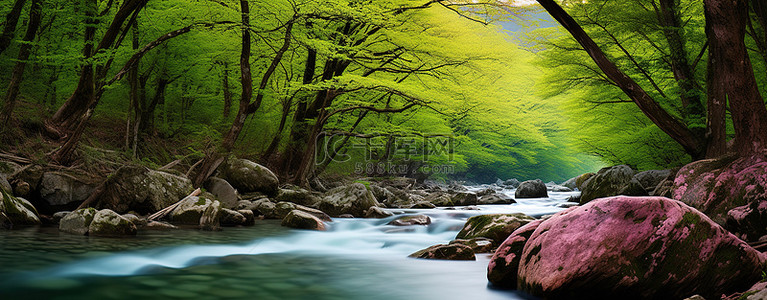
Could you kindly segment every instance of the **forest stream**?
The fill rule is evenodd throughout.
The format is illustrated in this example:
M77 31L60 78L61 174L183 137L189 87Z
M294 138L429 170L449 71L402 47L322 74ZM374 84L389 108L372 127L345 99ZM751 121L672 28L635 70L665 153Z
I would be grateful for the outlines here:
M551 192L549 198L519 199L517 203L506 205L479 205L477 210L466 210L463 206L452 209L390 209L396 216L383 219L333 219L327 231L307 231L286 229L275 220L265 220L252 227L225 228L223 232L208 232L196 230L142 231L134 238L106 239L60 233L55 227L35 227L7 232L0 236L0 276L13 279L0 283L0 299L149 299L158 298L215 299L248 297L254 299L302 299L310 295L316 299L531 299L528 295L515 291L496 290L489 287L486 277L489 254L477 254L477 261L445 261L408 258L408 254L438 243L446 243L453 239L469 217L480 214L521 212L536 217L561 211L561 205L578 192ZM431 225L400 227L385 224L404 214L425 214L432 219ZM515 190L507 189L503 193L513 197Z

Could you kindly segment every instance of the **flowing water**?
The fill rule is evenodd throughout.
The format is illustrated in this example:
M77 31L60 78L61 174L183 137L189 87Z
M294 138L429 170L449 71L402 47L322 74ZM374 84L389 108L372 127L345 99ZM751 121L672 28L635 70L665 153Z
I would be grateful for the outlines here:
M326 232L293 230L281 227L276 220L258 221L254 227L226 228L220 232L205 232L191 229L171 231L143 231L135 238L99 238L64 234L51 227L38 227L9 231L0 231L0 299L313 299L530 299L523 293L491 289L487 284L486 271L489 255L479 254L476 261L439 261L407 258L411 253L435 244L446 243L453 239L468 217L479 214L521 212L535 216L557 212L569 196L576 194L550 192L550 198L522 199L512 205L480 205L478 210L449 209L419 210L391 209L397 216L384 219L334 219ZM397 227L385 224L403 214L424 214L431 217L432 224L425 226ZM513 195L513 190L503 190L508 194Z

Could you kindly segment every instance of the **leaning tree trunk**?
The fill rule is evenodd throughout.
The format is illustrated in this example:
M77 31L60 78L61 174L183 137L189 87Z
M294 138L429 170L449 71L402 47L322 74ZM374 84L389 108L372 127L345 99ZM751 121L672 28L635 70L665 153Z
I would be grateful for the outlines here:
M0 113L0 124L5 128L10 119L15 105L27 60L30 55L32 44L31 44L34 39L41 20L42 0L33 0L31 5L30 14L30 18L24 38L18 54L17 61L14 67L8 89L7 90L4 104Z
M621 71L605 54L593 40L571 16L554 0L537 0L547 11L557 21L570 33L589 55L604 74L624 92L653 123L683 147L685 151L695 159L704 157L705 146L703 141L681 122L662 108L648 93L631 78Z
M21 14L22 9L26 0L16 0L11 10L6 16L5 23L2 34L0 36L0 55L7 49L11 42L13 38L19 18Z
M706 0L704 4L706 23L706 32L709 43L709 66L707 75L709 98L709 111L713 105L716 110L714 115L709 113L710 118L724 118L724 108L729 101L735 133L735 150L742 155L748 155L762 151L767 147L767 109L759 92L753 70L744 41L746 24L748 16L747 4L745 0Z

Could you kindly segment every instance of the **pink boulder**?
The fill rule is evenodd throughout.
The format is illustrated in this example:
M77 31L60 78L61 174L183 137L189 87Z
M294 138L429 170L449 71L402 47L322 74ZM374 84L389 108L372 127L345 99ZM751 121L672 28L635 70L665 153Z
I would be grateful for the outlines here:
M710 299L726 294L744 290L760 279L764 256L727 231L703 214L679 201L658 197L612 197L599 199L561 213L540 223L524 244L519 260L516 282L518 288L534 295L549 299L681 299L696 293ZM531 223L515 231L501 246L491 262L489 276L498 265L503 252L513 252L521 237L535 225ZM505 268L512 268L515 254L506 256L502 261L510 265ZM499 285L513 286L508 280L513 280L515 276L506 276Z
M701 211L717 223L726 227L740 237L749 241L754 241L767 233L767 158L763 155L756 155L749 157L738 158L733 156L697 161L687 165L679 170L674 181L673 198L681 201Z

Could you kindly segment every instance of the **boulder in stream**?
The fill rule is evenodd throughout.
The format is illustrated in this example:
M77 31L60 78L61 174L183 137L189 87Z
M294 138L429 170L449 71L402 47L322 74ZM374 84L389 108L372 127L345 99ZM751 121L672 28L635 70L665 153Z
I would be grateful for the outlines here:
M507 255L501 262L513 262L521 246L516 281L519 289L541 298L608 299L680 299L696 294L713 299L722 295L743 290L760 280L764 262L763 255L715 223L705 215L679 201L658 197L624 197L620 196L600 199L563 211L540 223L526 239L522 241L534 225L529 224L517 230L499 247L489 267L488 276L495 285L494 269L503 264L498 263L502 255ZM501 285L513 285L502 280ZM512 276L499 276L511 280Z
M225 180L242 193L259 192L271 197L277 196L279 187L279 181L276 175L267 168L249 160L230 157L218 167L219 176Z
M431 224L431 218L425 215L412 215L400 217L389 222L387 225L401 226L423 225L423 226Z
M493 241L494 245L500 245L509 235L520 227L534 220L534 218L521 213L516 213L512 214L497 214L479 215L469 218L461 230L456 237L458 239L469 239L482 237L487 238Z
M431 259L454 260L477 260L471 247L460 243L454 243L452 244L442 244L431 246L425 249L413 253L408 257L416 258Z
M9 193L1 189L0 190L0 210L4 215L5 222L9 222L13 225L36 225L41 224L40 218L35 207L30 202L23 198L13 196Z
M106 180L104 191L99 198L97 207L113 210L118 213L125 213L133 211L143 214L151 214L167 207L182 199L192 192L192 183L188 178L164 172L152 170L142 166L126 166L119 169Z
M546 185L539 179L534 180L530 180L522 182L517 189L515 193L515 198L519 199L522 198L543 198L548 197Z
M236 207L239 197L236 189L224 179L216 177L210 177L204 182L203 186L206 190L212 194L220 201L223 208L231 209Z
M646 195L644 188L640 186L636 188L626 189L632 181L635 171L628 166L624 165L617 165L619 166L608 167L600 169L597 174L588 179L584 184L581 195L580 204L585 204L594 199L619 195L623 194L627 196L634 196L630 192L641 190ZM635 180L634 185L639 184Z
M85 235L88 233L89 227L93 219L97 212L94 208L84 208L72 212L65 215L59 222L59 230L63 232L80 235Z
M324 222L315 216L306 212L298 210L291 210L285 217L282 221L280 225L292 228L325 231L326 229Z
M350 214L356 217L364 217L365 212L371 207L380 205L370 190L366 186L361 183L352 183L352 184L332 189L325 194L318 206L320 210L332 216L336 216L344 214Z
M137 235L137 227L133 222L111 210L104 209L98 211L93 217L92 221L88 227L88 235L93 236L114 236Z

